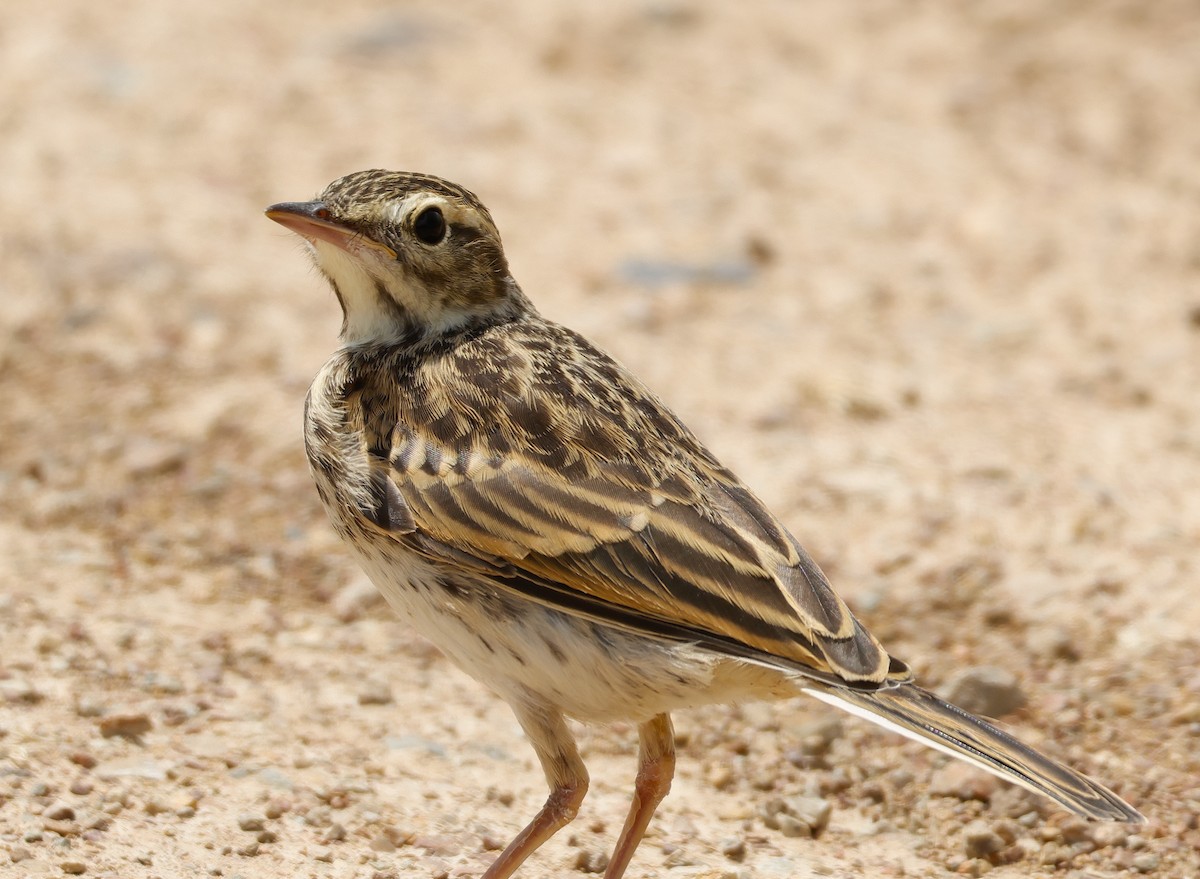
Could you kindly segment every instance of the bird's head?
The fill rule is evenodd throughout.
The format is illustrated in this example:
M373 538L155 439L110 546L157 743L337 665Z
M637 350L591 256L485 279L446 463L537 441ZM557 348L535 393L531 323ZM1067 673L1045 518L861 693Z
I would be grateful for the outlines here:
M348 344L363 344L445 333L471 323L505 319L528 305L509 273L498 231L488 211L471 192L434 176L369 169L334 180L314 201L277 203L268 208L265 215L301 236L311 247L316 265L329 281L343 309L342 340Z

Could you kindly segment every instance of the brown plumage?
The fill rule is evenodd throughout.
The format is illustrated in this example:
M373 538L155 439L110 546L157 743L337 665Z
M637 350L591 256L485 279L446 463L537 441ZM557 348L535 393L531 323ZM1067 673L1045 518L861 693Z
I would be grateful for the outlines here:
M889 656L835 595L823 573L779 520L632 374L576 333L542 318L511 277L492 217L470 192L432 176L367 170L335 181L316 201L274 205L267 215L306 238L343 307L342 345L315 380L306 405L306 444L317 487L334 525L391 604L465 670L510 702L542 761L552 792L545 806L486 873L488 879L507 877L536 847L574 816L588 778L563 717L592 721L627 719L640 723L641 757L634 803L606 875L620 877L669 783L674 760L669 712L677 708L736 699L782 697L806 692L975 763L1088 817L1135 821L1142 817L1110 791L916 687L905 664Z

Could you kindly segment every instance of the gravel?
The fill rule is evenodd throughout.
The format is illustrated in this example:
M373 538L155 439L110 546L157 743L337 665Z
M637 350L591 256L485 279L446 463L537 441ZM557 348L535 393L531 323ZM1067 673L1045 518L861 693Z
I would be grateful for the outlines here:
M968 669L957 676L945 687L943 697L963 710L983 716L997 718L1010 713L1023 706L1027 699L1016 678L1009 670L985 666Z

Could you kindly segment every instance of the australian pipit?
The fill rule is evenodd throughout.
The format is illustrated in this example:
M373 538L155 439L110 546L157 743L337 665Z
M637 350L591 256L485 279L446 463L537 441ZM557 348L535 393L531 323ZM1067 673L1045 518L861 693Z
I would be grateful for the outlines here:
M507 877L540 845L575 816L589 780L565 717L591 722L629 720L639 724L640 756L633 801L605 875L620 878L671 782L675 760L670 711L700 704L810 694L1023 785L1086 817L1138 822L1142 816L1109 790L914 685L910 671L861 626L787 528L634 376L579 335L540 316L511 275L493 218L471 192L433 176L375 170L339 178L314 201L273 205L266 215L305 238L343 308L342 343L312 384L305 409L305 445L318 490L334 526L391 605L458 665L509 702L541 761L551 791L544 806L484 874L489 879Z

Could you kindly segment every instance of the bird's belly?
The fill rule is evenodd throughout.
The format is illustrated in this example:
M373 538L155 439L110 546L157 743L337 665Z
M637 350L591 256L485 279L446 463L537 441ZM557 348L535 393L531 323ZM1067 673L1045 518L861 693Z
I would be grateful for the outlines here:
M447 583L446 573L418 556L394 545L360 545L355 549L363 569L397 613L462 669L509 702L540 702L582 721L645 720L664 712L697 705L789 696L798 692L789 674L721 656L692 645L636 634L564 613L502 591L498 586L456 578Z

